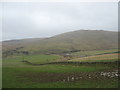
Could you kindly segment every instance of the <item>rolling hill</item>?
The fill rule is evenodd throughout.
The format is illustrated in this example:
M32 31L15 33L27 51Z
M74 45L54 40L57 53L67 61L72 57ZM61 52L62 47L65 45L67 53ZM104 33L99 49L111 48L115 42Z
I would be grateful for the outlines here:
M99 50L114 49L118 48L118 32L109 31L97 30L76 30L78 31L67 32L62 34L56 35L52 37L46 38L39 38L29 39L15 40L3 41L2 44L3 50L3 54L9 51L28 51L30 53L39 53L48 54L52 54L56 53L56 54L60 53L73 52L82 51L95 50Z

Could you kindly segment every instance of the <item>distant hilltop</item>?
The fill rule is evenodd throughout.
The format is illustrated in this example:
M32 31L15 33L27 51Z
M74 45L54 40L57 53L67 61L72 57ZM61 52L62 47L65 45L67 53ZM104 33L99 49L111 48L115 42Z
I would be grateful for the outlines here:
M74 51L94 50L102 50L118 48L118 32L109 31L101 30L76 30L78 31L73 31L64 33L47 38L33 38L27 39L15 40L3 41L3 54L5 51L5 53L12 50L16 50L16 48L20 48L20 49L17 50L20 51L27 51L31 53L37 53L50 54L63 53L67 52ZM21 48L19 47L23 47Z

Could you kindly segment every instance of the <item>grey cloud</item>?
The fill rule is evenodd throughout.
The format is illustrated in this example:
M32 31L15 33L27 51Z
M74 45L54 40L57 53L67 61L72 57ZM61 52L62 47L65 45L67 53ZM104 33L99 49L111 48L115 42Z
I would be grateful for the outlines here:
M95 29L100 30L100 29L112 31L117 31L118 29L117 18L118 20L117 7L117 3L97 3L93 2L89 3L44 3L40 2L42 3L3 3L3 40L14 39L27 38L34 37L32 38L40 37L44 37L51 36L65 32L81 29Z

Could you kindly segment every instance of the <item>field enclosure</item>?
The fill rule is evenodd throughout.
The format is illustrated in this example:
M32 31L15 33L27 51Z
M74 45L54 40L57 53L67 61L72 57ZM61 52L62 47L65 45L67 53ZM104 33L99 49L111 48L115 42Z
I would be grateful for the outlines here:
M3 88L117 88L118 86L118 64L116 63L108 65L100 64L89 64L87 65L82 64L75 65L77 64L55 64L37 65L38 66L31 65L24 63L22 59L23 57L21 56L14 56L12 57L8 57L3 59ZM101 55L97 55L93 54L86 57L75 57L69 60L66 61L68 62L105 62L118 61L118 53L111 52L105 55L103 51ZM24 56L24 61L25 60L35 64L42 64L50 62L56 62L61 61L62 57L58 55L37 55Z

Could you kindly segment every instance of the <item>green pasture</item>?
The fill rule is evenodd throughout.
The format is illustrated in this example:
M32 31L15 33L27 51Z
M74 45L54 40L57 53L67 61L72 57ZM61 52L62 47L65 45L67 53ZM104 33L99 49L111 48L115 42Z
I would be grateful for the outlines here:
M61 56L55 55L23 55L25 56L22 55L20 56L13 56L3 59L3 67L6 66L11 66L15 67L20 66L26 66L28 65L24 65L22 61L24 60L28 61L32 63L40 64L45 63L57 61L60 57Z
M53 62L58 60L60 56L54 55L31 55L29 56L25 56L25 60L26 60L33 63L39 64L44 63Z
M52 82L44 83L32 82L30 79L21 77L21 74L24 74L25 70L22 70L25 68L21 68L21 71L20 68L3 68L3 80L2 82L3 88L114 88L118 87L118 83L117 80L108 79L104 80L97 80L93 81L89 80L84 80L76 82ZM26 68L26 72L29 72L30 67L29 69L27 69L29 68ZM38 77L34 77L32 78L36 78ZM38 72L40 69L39 67ZM34 72L33 70L32 72Z
M75 82L63 82L59 81L55 82L43 82L45 83L39 82L34 82L30 80L32 79L41 78L43 77L34 77L34 76L30 79L22 76L26 73L31 76L31 73L50 73L54 74L58 73L60 74L67 73L65 74L72 73L87 72L85 73L93 72L97 72L109 70L117 69L117 66L113 65L109 66L105 65L66 65L62 64L58 65L58 64L49 65L35 66L29 65L23 62L22 63L23 57L21 56L14 56L12 57L4 58L3 60L3 64L2 75L3 73L2 80L2 84L3 88L113 88L118 87L118 81L113 79L97 80L83 80ZM60 58L60 56L54 55L33 55L29 56L24 56L24 59L31 62L36 63L45 63L49 61L49 62L56 61ZM63 77L62 75L61 77Z

